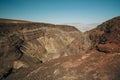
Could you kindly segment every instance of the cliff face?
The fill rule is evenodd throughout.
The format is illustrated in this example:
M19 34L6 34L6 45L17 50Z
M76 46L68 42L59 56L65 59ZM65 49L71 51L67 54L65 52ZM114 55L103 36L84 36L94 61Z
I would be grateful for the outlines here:
M21 80L74 80L86 80L90 79L99 80L119 80L120 78L120 70L119 72L120 64L120 53L120 42L119 44L120 38L120 17L117 17L107 21L100 25L98 27L84 33L81 32L72 26L58 25L39 23L25 21L16 21L12 20L12 21L7 20L7 23L5 23L5 20L0 21L0 50L0 68L1 66L0 76L1 80L3 79L12 80L10 79Z
M61 52L59 51L65 48L64 47L68 45L77 37L78 37L78 36L80 32L78 31L72 31L68 32L55 28L48 29L46 28L41 28L37 33L37 30L36 30L32 32L31 30L29 34L29 32L25 33L27 34L23 33L25 35L24 38L27 39L33 38L35 35L35 37L38 36L38 38L37 39L33 39L31 40L25 41L21 48L20 48L22 52L31 56L31 57L35 57L43 61L47 61L54 58L57 58L62 55L57 53ZM33 36L30 35L34 34L33 35ZM42 32L42 36L41 34Z
M63 56L60 52L60 50L64 49L65 47L71 43L74 39L78 37L81 32L79 31L75 28L71 26L59 25L45 24L41 23L25 22L27 23L16 21L13 22L8 20L5 22L2 20L0 24L0 31L1 29L0 38L1 36L0 42L1 46L0 44L1 49L0 52L1 57L1 66L3 71L0 72L2 73L1 76L2 76L4 72L5 72L12 68L12 62L13 62L19 59L28 63L29 63L30 66L35 63L40 63L51 60L51 59L58 58L61 56ZM8 59L9 60L7 62L6 59ZM11 61L9 61L10 58ZM31 63L29 61L30 59ZM2 65L2 64L6 64L4 65ZM10 66L5 66L8 65Z

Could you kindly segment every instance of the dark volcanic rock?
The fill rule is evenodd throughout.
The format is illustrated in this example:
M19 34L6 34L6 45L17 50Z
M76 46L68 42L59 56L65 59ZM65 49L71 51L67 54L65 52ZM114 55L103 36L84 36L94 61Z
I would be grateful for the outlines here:
M100 31L104 31L104 32L100 38L99 40L99 44L97 45L100 50L103 51L107 52L108 53L118 52L119 54L120 50L120 17L115 17L117 18L113 18L113 19L106 22L101 25L98 26L98 29L102 30Z
M95 48L100 51L106 53L111 53L118 52L119 54L120 50L120 46L119 48L120 44L119 41L120 43L120 35L119 37L120 33L120 17L117 17L112 19L108 21L107 21L100 25L96 28L87 32L85 32L89 34L89 37L91 41L91 45L92 49L96 49Z

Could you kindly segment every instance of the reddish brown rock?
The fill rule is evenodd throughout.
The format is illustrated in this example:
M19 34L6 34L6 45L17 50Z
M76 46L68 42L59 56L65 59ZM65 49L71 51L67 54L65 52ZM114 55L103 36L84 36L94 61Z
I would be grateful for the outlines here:
M101 29L100 30L104 31L104 32L100 38L98 46L99 49L104 50L110 53L116 52L120 52L120 42L119 44L120 40L120 35L119 37L120 33L120 17L115 17L117 18L113 18L113 19L106 22L101 25L100 25L97 27Z
M26 73L22 72L14 73L6 79L9 80L13 79L20 80L119 80L120 78L120 69L119 71L120 65L120 55L119 53L109 54L109 55L94 51L91 51L91 52L84 54L78 54L64 57L57 59L52 60L48 62L42 64L37 68L31 71L27 70L24 70L25 72ZM24 75L24 77L17 78L20 76L18 75L20 75Z
M111 53L118 52L119 54L120 49L119 51L120 47L119 49L120 46L116 44L112 43L109 43L105 44L99 44L98 47L98 51L100 51L106 53Z
M89 34L89 40L90 38L91 42L90 41L92 49L97 49L98 50L106 53L107 51L107 53L120 52L120 46L119 48L120 44L119 42L120 40L120 35L119 37L120 33L120 17L115 17L117 18L114 18L105 22L104 23L100 25L96 28L85 33Z

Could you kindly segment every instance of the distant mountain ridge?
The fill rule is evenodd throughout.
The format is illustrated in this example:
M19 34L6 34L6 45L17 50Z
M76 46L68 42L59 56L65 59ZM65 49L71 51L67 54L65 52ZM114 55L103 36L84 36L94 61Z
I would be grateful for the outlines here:
M75 27L81 31L83 32L88 31L98 26L100 23L93 23L89 24L79 23L66 23L66 25L74 26Z
M9 19L0 18L0 23L28 23L29 22L30 24L30 21L23 20L19 20Z

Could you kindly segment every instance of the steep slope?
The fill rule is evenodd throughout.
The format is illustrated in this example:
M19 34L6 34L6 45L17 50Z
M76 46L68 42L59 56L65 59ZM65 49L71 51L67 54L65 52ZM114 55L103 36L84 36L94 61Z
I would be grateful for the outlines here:
M78 37L79 33L81 33L80 31L75 28L71 26L59 25L47 24L41 23L29 22L25 22L25 23L21 21L11 20L2 20L4 19L0 20L0 50L0 63L1 68L0 77L1 77L12 69L12 68L14 61L19 60L27 63L27 66L31 66L37 63L40 63L51 60L52 59L57 58L61 56L61 54L58 54L60 50L64 48L66 46L70 44L74 39ZM26 58L23 58L24 57ZM29 62L30 61L32 62Z
M104 23L100 25L96 28L90 31L89 31L85 33L89 33L90 41L91 39L91 44L93 45L93 49L97 49L99 51L106 53L120 52L120 42L119 44L120 38L120 17L115 17L117 18L114 18L105 22Z

